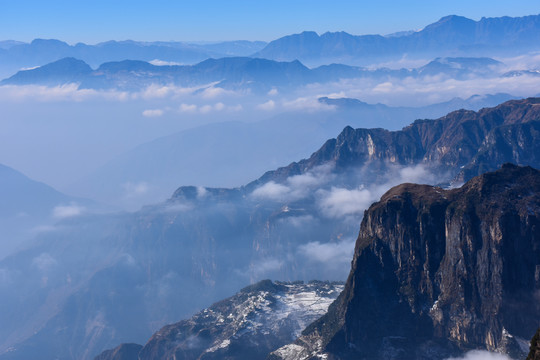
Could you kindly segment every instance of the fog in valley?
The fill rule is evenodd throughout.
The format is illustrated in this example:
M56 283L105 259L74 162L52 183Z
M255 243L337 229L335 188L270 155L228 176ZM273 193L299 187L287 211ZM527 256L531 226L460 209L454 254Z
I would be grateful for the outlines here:
M124 342L145 343L152 333L260 280L347 280L363 212L392 187L403 183L433 184L446 188L461 186L460 171L473 163L472 156L452 167L407 148L382 150L382 141L396 134L377 130L359 135L352 131L360 128L399 131L419 119L437 119L459 109L478 111L511 100L540 95L540 49L501 51L487 47L467 56L467 49L448 53L437 48L428 52L377 55L361 61L358 54L343 56L341 64L307 54L301 61L285 59L265 42L237 42L187 46L176 43L143 45L153 50L140 58L125 58L109 48L59 45L68 56L26 56L33 49L31 44L1 42L0 58L11 60L0 65L0 221L0 359L30 358L43 351L63 359L92 359L100 352ZM503 355L470 351L462 359L510 359ZM366 148L367 161L346 145L359 138ZM160 57L160 46L174 48Z

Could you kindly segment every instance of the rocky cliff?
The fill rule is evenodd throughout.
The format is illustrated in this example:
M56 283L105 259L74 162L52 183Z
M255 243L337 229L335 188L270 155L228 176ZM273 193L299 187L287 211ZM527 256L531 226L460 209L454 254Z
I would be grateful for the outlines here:
M330 359L441 359L473 349L485 349L522 357L527 349L525 339L536 330L540 322L540 304L537 299L540 288L540 170L507 164L500 170L474 178L460 188L450 190L424 185L403 184L391 189L365 213L356 245L352 268L343 292L325 316L307 328L296 342L273 353L272 358L289 359L309 359L325 354Z
M528 356L526 360L539 360L540 358L540 328L539 328L536 333L531 340L530 347L530 351Z
M252 187L271 180L279 182L289 177L303 173L312 168L329 162L335 164L337 172L349 172L351 168L370 167L384 173L383 169L393 165L402 166L424 164L441 174L441 180L460 183L488 171L494 171L506 162L540 167L540 97L509 101L492 108L484 108L477 112L466 110L458 110L436 120L418 120L399 131L390 131L383 129L355 129L347 126L337 138L328 140L322 147L309 158L267 173L248 187Z

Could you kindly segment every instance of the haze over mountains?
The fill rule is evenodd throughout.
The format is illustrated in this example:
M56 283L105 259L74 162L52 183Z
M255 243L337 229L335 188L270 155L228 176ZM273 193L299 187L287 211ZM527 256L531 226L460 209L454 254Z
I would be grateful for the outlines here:
M327 65L309 69L296 60L291 62L280 62L255 58L229 57L231 58L210 59L194 65L185 66L175 65L154 65L146 62L129 60L101 64L95 71L82 61L74 58L67 58L33 69L20 71L11 77L2 81L3 85L36 85L59 86L71 83L77 83L81 89L113 89L132 90L151 85L193 87L215 83L216 87L227 89L250 91L265 94L274 89L281 91L290 91L301 86L317 83L335 82L346 79L375 79L381 81L393 78L401 79L408 78L422 78L432 76L443 76L459 80L474 77L494 77L506 75L503 64L490 58L438 58L419 68L394 70L383 68L374 70L344 65Z
M442 56L505 56L538 50L540 22L539 15L519 17L483 18L479 21L474 21L461 16L449 15L419 31L404 32L399 36L365 35L353 35L343 32L327 33L320 35L309 31L280 38L269 43L259 42L238 41L209 44L195 44L175 42L161 42L111 41L94 45L88 45L81 43L72 46L58 40L37 39L29 44L5 40L0 48L0 62L14 70L22 68L40 66L67 57L74 57L96 66L106 62L130 59L146 61L158 60L186 64L192 64L206 59L227 56L251 56L281 61L298 60L311 66L333 63L342 63L364 65L390 59L398 60L404 56L426 58Z
M405 55L413 57L432 57L434 53L438 56L476 56L480 54L495 56L517 54L525 51L538 50L540 19L539 15L534 15L516 18L505 17L499 18L482 18L479 22L459 16L449 15L419 31L404 33L400 36L363 35L355 36L343 32L319 34L312 32L304 32L272 41L255 55L270 59L285 61L297 59L308 64L317 64L335 62L340 63L384 61L390 59L398 59Z
M145 343L155 331L168 324L146 348L149 358L158 353L173 357L219 357L224 354L241 357L243 351L263 357L250 340L268 352L291 341L315 314L321 314L335 294L326 281L311 284L264 282L191 317L197 311L234 294L247 285L268 278L281 281L345 280L355 259L346 292L330 310L332 321L309 328L301 339L274 356L297 359L303 353L355 358L357 350L342 347L349 343L386 359L425 350L425 346L436 342L434 359L460 354L472 347L508 352L517 351L508 334L524 338L539 316L533 305L505 295L512 303L504 304L490 289L519 290L528 301L538 285L536 198L511 176L536 184L535 170L504 166L497 190L482 194L486 171L495 171L507 162L540 168L540 75L540 14L524 17L471 20L451 15L418 31L399 32L390 36L301 33L267 43L242 41L208 44L132 41L69 45L57 40L36 40L29 44L0 41L0 104L0 164L0 183L5 201L0 209L0 359L89 359L122 343ZM406 184L382 198L385 216L368 215L361 232L388 232L389 236L366 247L355 241L364 211L391 187L408 181L456 188L480 175L456 191ZM464 210L456 216L444 213L448 222L460 220L447 245L456 250L443 258L441 240L422 237L426 233L441 233L440 208ZM398 297L383 297L384 313L375 300L368 315L354 307L359 295L374 298L389 291ZM363 327L355 319L375 314L389 321L372 327L381 338L365 337ZM321 307L314 313L297 312L307 288ZM521 235L516 247L480 235L498 232ZM103 355L137 354L142 346L125 345ZM394 287L370 287L369 276L390 278ZM270 316L272 331L280 328L279 339L268 338L269 327L252 319ZM478 198L483 196L510 212L489 212ZM419 239L410 247L413 260L396 250L408 247L403 234ZM407 337L412 331L408 323L423 328L417 343ZM407 314L399 328L392 330L393 313ZM486 266L475 266L475 253L487 258ZM112 213L93 199L126 211ZM472 251L462 244L469 240L485 252ZM454 311L464 314L462 327L455 324ZM437 267L459 275L443 279ZM492 220L498 223L487 229L474 227ZM513 303L521 315L507 318ZM505 308L502 318L484 315ZM449 286L458 283L465 285L464 293ZM529 306L533 310L527 319L521 310ZM426 258L427 268L414 261ZM440 216L431 219L427 207ZM383 265L373 259L383 253ZM29 178L49 183L59 191ZM508 275L516 285L508 288ZM523 256L522 264L510 261ZM234 311L239 317L224 317Z
M284 114L254 123L230 122L207 125L183 131L142 144L114 159L70 187L71 192L107 203L119 204L134 211L142 204L151 203L153 199L166 199L181 184L187 185L194 184L207 187L234 187L244 184L263 173L270 167L277 167L295 160L300 156L308 157L312 150L347 126L371 128L383 126L387 129L398 130L416 119L439 117L457 108L475 110L496 105L513 97L507 94L499 94L495 96L476 96L465 100L459 99L423 107L389 107L382 104L370 105L355 99L338 99L320 98L320 102L329 106L334 110L306 114L298 111ZM139 193L133 192L138 187Z
M25 43L13 41L3 41L0 50L0 61L2 65L2 72L14 72L22 68L35 67L67 57L74 57L82 60L94 66L110 61L118 61L129 59L147 61L158 60L162 62L183 63L189 64L202 61L211 57L236 56L247 56L263 48L267 43L259 41L236 41L201 44L194 44L178 42L148 42L126 41L110 41L93 45L89 45L81 43L70 45L59 40L51 39L36 39L30 43Z
M22 359L51 353L61 358L89 358L122 342L144 342L157 327L185 317L200 306L231 294L248 282L270 277L287 280L320 278L343 279L348 268L359 218L364 210L390 186L406 181L459 182L509 161L538 167L539 99L509 101L497 107L474 112L465 110L454 112L440 119L417 121L400 131L346 128L336 139L331 139L309 158L268 173L243 187L232 189L216 189L200 187L180 187L166 203L144 208L136 213L104 216L79 216L61 222L57 230L40 236L32 247L0 262L5 278L0 294L11 311L2 313L3 333L3 359Z

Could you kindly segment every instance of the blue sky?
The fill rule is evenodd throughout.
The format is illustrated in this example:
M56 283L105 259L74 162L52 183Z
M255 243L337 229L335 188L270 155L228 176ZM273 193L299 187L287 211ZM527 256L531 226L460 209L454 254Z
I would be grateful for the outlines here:
M158 0L148 1L130 0L0 0L0 39L9 39L29 41L35 38L56 38L72 43L80 42L93 43L108 40L122 40L129 39L147 41L159 40L202 41L243 39L252 40L272 40L281 36L306 30L312 30L322 33L328 31L345 31L357 35L371 33L385 34L397 31L421 28L445 15L456 14L478 20L482 17L521 16L540 13L540 2L536 0L454 0L450 1L424 0L331 1L309 0L228 0Z

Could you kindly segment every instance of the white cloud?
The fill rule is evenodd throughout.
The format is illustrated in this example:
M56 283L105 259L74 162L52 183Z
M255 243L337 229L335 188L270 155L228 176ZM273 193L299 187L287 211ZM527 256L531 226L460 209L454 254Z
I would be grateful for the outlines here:
M38 256L32 259L32 266L36 267L41 271L46 271L57 264L57 261L50 254L46 253L43 253Z
M182 103L179 108L179 111L182 112L187 112L192 113L197 111L197 105L193 104L186 104Z
M305 111L311 112L314 111L330 111L335 109L335 106L322 103L318 101L319 96L318 95L311 97L300 97L296 99L289 101L285 101L282 106L290 110Z
M445 360L512 360L511 358L506 355L503 354L490 352L486 351L475 350L473 351L467 352L463 357L455 358L449 358Z
M410 183L431 184L437 181L435 174L431 173L427 167L421 163L417 165L403 168L399 170L399 182L403 183L407 182Z
M330 163L316 167L307 173L290 177L282 184L271 181L259 187L252 192L251 197L276 201L292 201L300 199L310 195L317 187L328 182L334 178L334 175L332 174L333 164Z
M291 189L287 186L270 181L259 187L253 191L251 195L256 198L274 200L284 200L286 196L290 194Z
M441 76L418 78L409 77L405 78L385 78L384 80L364 78L356 79L343 79L335 82L322 84L311 84L300 88L297 92L302 94L305 102L310 103L305 99L311 99L322 93L344 92L348 97L360 99L369 103L382 103L392 106L421 106L450 100L456 97L465 99L471 96L500 93L507 93L517 96L527 97L539 94L538 88L539 78L535 76L524 75L517 77L497 77L487 78L457 79L446 78ZM286 103L292 108L301 106L302 102L298 100Z
M275 107L275 102L272 100L268 100L267 102L257 105L257 108L261 110L268 111L270 111L274 109Z
M279 94L279 92L276 88L272 88L267 94L270 96L275 96Z
M159 117L163 115L164 111L160 109L147 109L142 112L142 115L146 117Z
M327 242L329 243L312 242L298 246L298 253L312 261L329 264L338 264L349 263L353 257L353 253L355 244L355 239L346 239L336 243Z
M254 278L258 280L262 278L271 276L271 273L280 270L284 263L284 261L273 258L268 258L262 259L256 261L251 267L251 273Z
M318 192L319 198L318 205L321 211L325 216L333 218L339 218L348 215L354 215L363 212L375 200L373 192L361 187L354 189L350 189L333 187L329 190L319 190Z
M126 198L131 198L140 196L144 195L149 192L150 188L149 184L146 182L142 181L140 182L133 183L131 182L127 182L121 185L124 190Z
M310 171L304 174L300 175L296 175L288 178L287 181L290 185L296 188L312 188L326 183L334 179L336 177L331 173L334 167L334 163L329 163L315 167Z
M85 210L85 208L74 203L69 204L71 205L59 205L53 208L53 217L60 219L62 219L81 215Z
M143 90L140 94L141 97L145 99L164 98L171 95L172 94L178 90L178 88L174 86L164 86L156 84L151 84Z
M280 219L281 222L286 223L299 228L303 227L307 225L315 220L313 216L311 215L303 215L301 216L291 216Z
M37 85L25 85L21 86L13 85L8 85L0 86L0 98L12 101L19 101L30 100L40 102L48 102L71 101L77 102L94 100L98 99L116 101L124 101L129 99L129 93L115 90L103 90L79 89L77 84L72 83L59 86L52 87Z
M205 106L201 106L200 109L199 109L201 113L205 114L210 112L214 109L213 108L211 105L203 105Z
M201 96L204 98L214 98L228 94L232 94L233 92L232 91L228 91L222 88L211 86L212 87L208 87L202 91Z
M202 198L207 197L205 196L209 193L208 192L206 188L201 186L199 186L196 188L197 194L197 198L201 199Z
M157 59L153 59L155 60L149 61L150 64L157 66L178 66L183 65L182 63L169 61L165 61Z

